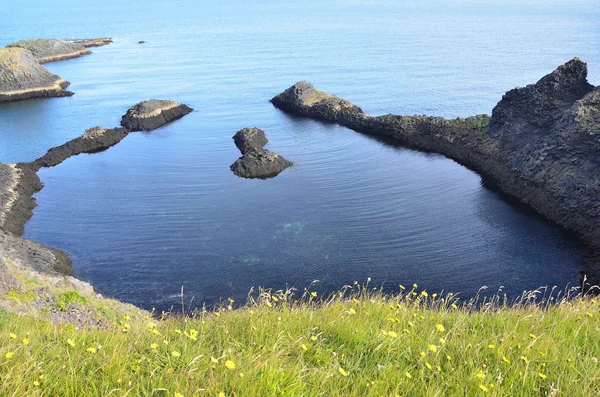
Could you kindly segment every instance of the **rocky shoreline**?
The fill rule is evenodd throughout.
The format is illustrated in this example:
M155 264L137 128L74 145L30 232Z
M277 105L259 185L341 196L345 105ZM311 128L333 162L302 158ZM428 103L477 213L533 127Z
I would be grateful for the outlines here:
M577 234L596 252L600 252L600 177L597 172L600 167L600 88L587 83L587 64L576 58L559 67L533 85L508 91L493 110L491 118L485 115L450 120L437 117L387 115L374 117L366 114L358 107L340 98L316 90L309 82L299 82L271 100L273 105L284 111L310 118L334 122L359 132L393 138L400 143L419 150L440 153L494 181L503 192L526 204L551 221ZM600 284L600 261L596 255L586 261L584 271L590 285Z
M11 275L4 263L9 261L19 267L52 276L72 276L71 259L63 252L20 237L23 233L25 224L31 216L36 204L33 195L44 187L36 172L42 167L51 167L59 164L70 157L84 153L95 153L105 150L121 141L132 131L125 128L104 129L99 127L87 129L83 135L57 147L49 149L45 155L29 163L7 164L0 163L0 294L19 287L18 281ZM169 113L170 117L163 117L152 121L152 129L156 129L174 120L173 116L182 112L188 113L193 110L187 106L170 101L162 101L177 105L180 111ZM147 104L144 108L152 112L161 108L149 108ZM141 103L132 108L140 108Z
M75 58L93 53L85 47L79 42L54 39L29 39L19 41L8 45L7 48L22 48L31 52L40 64Z
M70 83L51 73L45 68L39 64L30 51L20 48L0 48L0 103L34 98L57 97L61 97L73 95L73 93L66 90Z
M256 128L244 128L236 133L233 138L235 144L243 155L230 166L231 171L239 177L265 179L274 177L294 164L277 154L263 148L268 142L263 130Z
M0 49L0 103L17 101L36 98L59 97L70 96L74 93L66 90L70 83L56 75L52 74L40 64L79 57L92 53L86 48L101 46L112 43L112 39L104 38L95 39L68 40L48 39L36 39L22 40Z

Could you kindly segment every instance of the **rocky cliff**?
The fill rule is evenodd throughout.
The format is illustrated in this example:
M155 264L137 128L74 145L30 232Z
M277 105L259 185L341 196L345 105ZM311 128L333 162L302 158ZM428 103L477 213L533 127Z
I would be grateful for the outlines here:
M0 51L0 102L8 102L32 98L55 97L62 97L71 95L74 93L64 90L70 83L51 73L37 62L30 51L20 48L2 48Z
M316 90L310 83L300 82L273 98L272 103L278 108L302 116L335 122L360 132L391 137L406 145L420 150L436 152L455 160L494 181L501 190L527 204L552 221L577 233L595 250L600 249L600 179L598 173L600 166L600 90L587 82L587 65L576 57L534 84L507 92L492 112L492 118L484 115L452 120L427 116L403 116L389 115L374 117L367 115L358 107L342 99ZM585 270L592 284L600 284L600 260L590 260Z

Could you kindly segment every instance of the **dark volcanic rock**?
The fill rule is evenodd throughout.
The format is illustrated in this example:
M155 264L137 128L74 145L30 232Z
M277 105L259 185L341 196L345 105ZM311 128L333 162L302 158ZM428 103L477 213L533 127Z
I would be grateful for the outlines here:
M401 116L389 115L374 117L364 114L361 109L339 98L317 91L309 83L300 82L273 98L272 103L278 108L302 116L335 122L360 132L391 137L406 145L422 150L441 153L493 180L503 191L529 205L552 221L577 233L596 250L600 249L600 126L600 88L595 88L587 82L587 65L575 58L532 85L508 91L493 111L491 119L484 115L452 120L426 116ZM588 261L586 272L592 284L600 284L600 260Z
M42 167L51 167L59 164L68 158L83 153L94 153L102 151L116 144L128 135L127 130L123 128L107 129L103 129L99 127L95 127L89 129L80 137L74 139L60 146L52 148L42 157L34 161L33 165L36 170Z
M237 176L248 178L260 178L264 179L274 177L293 164L289 161L275 153L269 151L264 148L268 141L263 130L255 128L246 128L237 132L233 138L236 145L243 156L238 159L230 168Z
M0 51L0 102L9 102L33 98L56 97L61 97L73 95L74 93L64 90L70 83L51 73L37 62L30 51L20 48L2 48Z
M21 267L31 269L43 273L53 275L72 275L72 263L69 257L61 251L46 247L32 241L4 233L0 233L0 263L7 261L11 261Z
M110 38L93 38L89 39L66 39L65 41L77 44L79 44L86 48L104 46L113 43L113 40Z
M21 235L24 230L24 225L32 215L32 211L35 206L35 201L32 196L42 188L42 184L33 167L27 163L13 164L4 164L0 163L0 232L10 233L16 235Z
M243 155L247 151L252 149L256 150L263 149L268 142L268 141L263 130L256 128L244 128L236 133L233 137L234 142L236 146L240 151Z
M186 105L171 101L165 100L151 100L141 102L129 109L126 114L122 117L121 125L130 131L134 131L153 130L160 127L189 113L193 110Z
M6 47L15 47L27 49L32 52L36 60L40 63L45 63L74 58L84 55L91 54L91 51L87 50L82 44L70 41L55 39L43 39L40 38L36 39L21 40Z

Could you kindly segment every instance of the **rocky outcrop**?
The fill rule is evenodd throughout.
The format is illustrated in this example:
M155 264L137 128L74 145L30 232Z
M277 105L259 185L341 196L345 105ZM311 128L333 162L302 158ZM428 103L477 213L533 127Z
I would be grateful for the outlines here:
M42 188L42 184L39 179L34 168L30 165L26 163L14 164L4 164L0 163L0 232L10 233L16 235L21 235L24 230L24 225L31 216L33 208L35 207L35 201L32 196Z
M422 150L440 153L470 168L495 182L501 190L527 204L552 221L579 234L594 249L600 248L600 178L598 172L600 168L600 88L595 88L587 82L587 65L578 59L573 59L532 85L507 92L493 111L491 119L484 115L452 120L426 116L401 116L389 115L374 117L367 115L358 107L342 99L316 90L310 83L300 82L273 98L272 103L278 108L302 116L335 122L360 132L391 137L406 145ZM600 260L587 261L586 272L591 284L600 284Z
M30 51L20 48L2 48L0 51L0 102L9 102L33 98L56 97L61 97L73 95L74 93L64 90L70 83L51 73L37 62Z
M7 268L3 261L0 261L0 296L3 295L12 290L16 290L20 289L20 285L19 281L14 278L10 273Z
M66 39L65 41L72 43L79 44L86 48L104 46L113 43L113 40L110 38L93 38L89 39Z
M91 54L91 51L87 49L80 43L70 41L55 39L44 39L39 38L35 39L22 40L9 45L6 47L13 47L22 48L31 51L36 59L40 64L79 57L84 55Z
M72 275L72 263L69 257L63 252L55 249L49 248L29 240L5 233L0 233L0 264L6 261L10 261L18 266L36 271L42 273L52 275Z
M166 100L154 100L143 101L137 104L128 110L126 114L122 117L121 126L130 131L135 131L154 130L170 122L189 114L193 109L183 104Z
M99 127L87 129L83 135L57 147L52 148L43 156L32 163L33 167L37 170L42 167L50 167L58 165L68 158L83 153L94 153L102 151L116 144L128 135L128 131L123 128L107 129L103 129Z
M268 141L263 130L256 128L246 128L239 131L233 136L234 142L243 156L238 159L230 168L237 176L248 178L259 178L264 179L276 176L287 168L294 165L289 161L275 153L269 151L264 148Z

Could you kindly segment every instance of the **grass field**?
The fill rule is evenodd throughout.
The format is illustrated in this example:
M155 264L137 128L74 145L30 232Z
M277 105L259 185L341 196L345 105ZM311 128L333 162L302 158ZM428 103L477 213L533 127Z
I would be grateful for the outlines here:
M13 396L349 396L600 396L600 306L594 297L561 298L549 305L532 302L532 293L516 305L507 306L496 300L473 306L419 290L417 286L402 287L397 295L385 295L376 290L355 286L349 290L324 298L309 290L294 296L291 291L275 293L262 291L241 308L233 309L227 301L218 311L197 313L193 316L146 316L134 312L113 319L114 324L106 329L75 330L71 325L58 326L32 315L16 315L0 310L0 396Z

